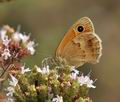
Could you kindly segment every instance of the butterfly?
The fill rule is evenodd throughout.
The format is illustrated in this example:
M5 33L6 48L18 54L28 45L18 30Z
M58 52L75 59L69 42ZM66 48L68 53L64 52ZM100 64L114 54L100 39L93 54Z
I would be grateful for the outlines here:
M98 35L95 32L93 24L89 17L84 17L80 19L76 22L76 23L71 26L71 27L65 35L59 45L56 51L56 57L58 57L62 58L66 60L67 64L72 66L79 67L86 63L91 63L93 64L98 63L100 58L102 54L102 42Z

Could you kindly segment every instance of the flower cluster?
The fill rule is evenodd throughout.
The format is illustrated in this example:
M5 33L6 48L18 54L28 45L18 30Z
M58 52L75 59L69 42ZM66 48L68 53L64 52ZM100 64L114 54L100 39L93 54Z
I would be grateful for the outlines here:
M21 33L18 31L14 31L14 29L6 25L7 26L3 26L0 30L0 65L2 69L3 67L3 70L6 70L8 67L9 66L12 64L14 64L15 67L17 65L18 68L19 66L20 63L19 63L22 57L23 58L25 56L29 55L33 55L35 52L35 48L34 50L35 45L34 41L30 41L30 35L26 35Z
M0 31L0 35L1 49L4 49L2 50L3 52L2 56L5 60L9 59L9 57L14 55L14 57L19 58L20 58L24 56L29 54L33 55L35 53L35 49L34 48L35 44L34 41L30 41L30 35L26 35L21 33L18 31L15 32L14 29L13 29L8 26L4 26ZM7 54L4 54L5 53ZM4 56L5 55L7 56Z
M75 102L90 102L90 100L88 98L88 90L91 88L95 88L93 80L91 80L89 76L83 76L83 74L80 75L78 70L71 66L65 65L67 66L62 67L58 66L51 67L48 65L41 68L37 66L36 66L30 70L29 68L25 68L25 66L23 66L21 67L21 71L18 73L17 73L15 77L11 76L11 80L13 81L9 81L10 85L7 89L8 93L7 94L9 100L14 98L15 101L20 102L30 102L28 101L35 102Z

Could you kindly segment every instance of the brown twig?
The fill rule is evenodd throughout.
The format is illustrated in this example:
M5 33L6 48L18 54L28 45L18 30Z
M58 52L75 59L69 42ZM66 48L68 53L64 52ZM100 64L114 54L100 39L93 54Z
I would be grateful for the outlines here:
M13 64L11 64L7 66L4 71L0 76L1 79L4 75L5 73L6 72L13 66L15 65ZM4 80L4 79L3 78L3 80Z

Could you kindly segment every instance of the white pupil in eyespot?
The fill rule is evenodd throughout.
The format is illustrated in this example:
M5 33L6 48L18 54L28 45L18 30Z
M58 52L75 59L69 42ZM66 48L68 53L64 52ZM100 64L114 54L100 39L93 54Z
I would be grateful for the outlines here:
M84 30L83 26L78 26L77 30L80 32L82 32Z

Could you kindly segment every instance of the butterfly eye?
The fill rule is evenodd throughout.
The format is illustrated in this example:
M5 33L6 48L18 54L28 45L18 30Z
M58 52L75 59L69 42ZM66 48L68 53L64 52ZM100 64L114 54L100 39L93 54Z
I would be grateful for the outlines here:
M84 30L83 26L78 26L77 30L80 32L82 32Z

